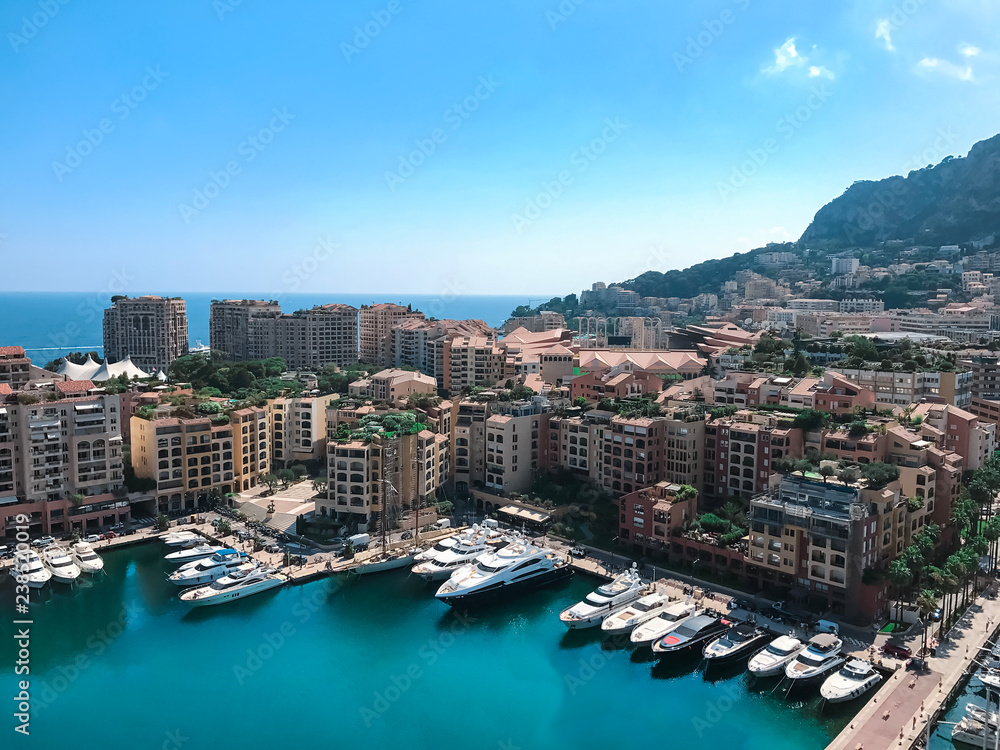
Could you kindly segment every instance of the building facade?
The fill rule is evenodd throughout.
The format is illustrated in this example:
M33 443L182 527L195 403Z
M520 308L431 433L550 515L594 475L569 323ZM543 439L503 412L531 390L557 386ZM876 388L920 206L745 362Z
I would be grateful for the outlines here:
M185 300L178 298L166 298L155 296L145 296L136 298L121 297L114 300L111 308L105 310L103 324L104 354L108 362L116 362L130 356L133 365L150 374L154 374L160 370L167 371L172 360L188 354L188 327Z

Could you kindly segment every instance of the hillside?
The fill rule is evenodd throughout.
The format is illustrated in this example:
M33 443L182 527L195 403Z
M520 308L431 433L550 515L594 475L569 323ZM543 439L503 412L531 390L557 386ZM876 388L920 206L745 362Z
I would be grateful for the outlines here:
M888 240L910 240L922 244L956 244L974 240L1000 229L1000 135L973 145L967 157L947 157L940 164L911 172L906 177L896 176L877 181L859 181L850 186L843 194L820 209L800 239L800 243L821 244L827 243L831 246L869 246Z

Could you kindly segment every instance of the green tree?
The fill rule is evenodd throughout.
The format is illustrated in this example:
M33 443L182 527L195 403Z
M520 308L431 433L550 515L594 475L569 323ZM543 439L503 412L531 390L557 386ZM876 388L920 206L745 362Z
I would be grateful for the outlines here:
M279 482L279 478L272 473L267 473L261 477L261 481L273 492L276 488Z
M865 480L869 488L874 489L880 489L884 487L889 483L899 478L899 470L897 466L879 461L874 461L862 466L861 471L862 478Z
M156 522L155 526L158 531L166 531L170 526L170 520L166 513L159 512L156 518Z
M287 468L279 470L276 474L276 477L280 482L286 489L295 478L294 472Z
M572 404L575 407L585 408L587 406L588 402L586 398L582 396L579 396L573 399Z
M892 585L896 595L897 605L897 611L896 620L900 619L901 615L902 601L905 592L912 582L913 576L909 566L901 559L896 559L891 562L889 566L889 579Z

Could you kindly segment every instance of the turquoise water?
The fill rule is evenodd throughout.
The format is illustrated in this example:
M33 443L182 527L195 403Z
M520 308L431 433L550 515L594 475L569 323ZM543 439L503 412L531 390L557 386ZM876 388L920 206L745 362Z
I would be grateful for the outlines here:
M245 750L303 747L507 750L538 748L689 747L794 749L823 748L848 719L844 709L820 711L815 689L806 691L804 702L787 702L771 694L773 680L751 688L741 666L706 676L691 655L659 665L623 650L604 650L598 634L565 632L557 612L585 595L596 583L579 575L560 588L540 591L465 618L437 601L423 583L398 572L361 579L330 579L282 589L228 605L190 611L176 600L176 588L167 582L158 544L107 552L107 576L75 589L55 588L34 605L31 662L34 705L30 739L3 742L3 747L99 747L103 750L237 748ZM15 695L11 638L4 638L0 676L4 697ZM13 602L13 587L3 582L2 601Z
M104 308L110 306L111 293L91 292L58 293L48 292L6 292L0 289L0 320L5 321L0 345L19 345L28 350L28 355L41 366L69 351L103 350L102 320ZM518 295L462 295L347 293L287 293L279 299L284 313L332 302L339 302L358 306L375 302L392 302L412 305L429 317L462 319L477 318L499 328L515 307L530 302L526 297ZM180 292L127 289L128 295L154 294L183 297L187 304L190 344L209 343L210 300L224 298L272 298L270 294L247 292Z

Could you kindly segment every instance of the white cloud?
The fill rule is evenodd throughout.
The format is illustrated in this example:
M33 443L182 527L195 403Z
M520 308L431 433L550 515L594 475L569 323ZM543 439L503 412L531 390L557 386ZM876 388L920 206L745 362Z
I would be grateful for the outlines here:
M896 51L891 38L892 25L889 19L884 19L877 22L875 35L876 39L882 39L887 51Z
M795 37L787 39L784 44L775 49L775 60L773 64L764 68L763 71L770 74L778 74L790 67L802 65L806 62L806 58L798 53L795 44Z
M832 80L835 77L833 73L824 66L810 66L809 71L809 77L813 78L818 77L824 77Z
M924 58L917 63L919 69L938 72L945 75L964 81L970 81L973 77L973 71L971 66L967 66L963 67L948 61L935 58Z
M979 55L981 49L972 45L966 45L960 45L959 51L966 57L973 57Z

